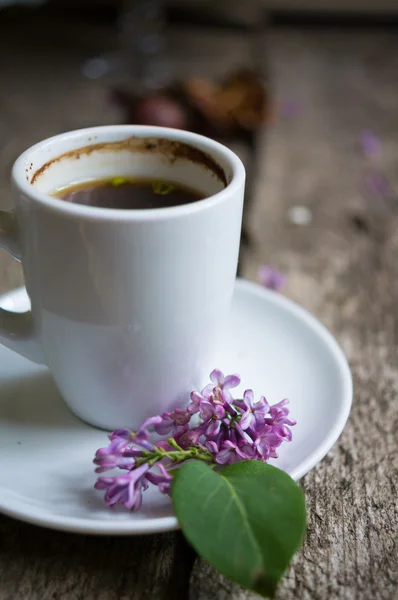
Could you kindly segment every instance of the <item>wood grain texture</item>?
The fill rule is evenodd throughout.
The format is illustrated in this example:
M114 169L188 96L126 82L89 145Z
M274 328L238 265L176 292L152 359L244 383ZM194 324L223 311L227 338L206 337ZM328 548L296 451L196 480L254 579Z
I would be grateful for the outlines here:
M251 215L252 233L257 244L247 264L247 276L255 278L257 265L265 261L276 265L288 275L286 293L317 315L339 339L350 361L355 381L355 400L348 426L328 457L301 481L306 496L309 515L308 540L280 588L279 599L348 599L396 598L398 582L398 527L397 492L398 473L397 334L397 194L398 141L396 83L393 73L397 66L397 38L386 33L288 32L273 33L270 46L271 68L277 96L281 100L292 99L300 103L303 112L296 118L279 118L269 133L264 151L264 169L258 182L257 202ZM373 129L382 139L381 158L365 160L359 144L360 132L365 129ZM384 199L369 192L364 180L370 173L380 173L389 179L391 190ZM303 204L312 210L313 220L309 226L299 227L289 223L288 208ZM205 567L197 564L192 578L201 592L191 597L207 599L206 580L202 577ZM227 586L226 598L254 598Z
M289 276L285 293L308 308L336 335L347 354L355 377L355 402L348 426L328 456L301 481L307 500L309 517L308 538L279 589L279 600L392 600L397 597L398 575L398 452L398 350L398 194L398 37L388 32L274 31L269 38L269 60L277 100L298 100L302 114L293 118L280 116L269 132L261 155L256 200L249 219L254 246L245 256L245 276L255 280L259 263L275 264ZM192 552L179 533L137 538L94 538L51 532L0 516L0 600L168 600L248 600L256 597L217 575ZM7 66L0 70L0 195L9 193L9 169L16 156L31 143L59 131L103 122L113 122L117 117L107 102L105 85L84 79L79 71L83 58L113 44L108 31L94 32L85 28L74 34L73 52L64 29L58 24L43 25L31 22L24 36L16 25L1 28L0 56L7 54ZM362 129L373 129L382 139L382 154L377 160L367 161L360 151L359 136ZM22 282L20 267L1 251L0 258L0 292ZM382 199L369 192L364 179L374 171L382 173L390 181L391 191ZM312 209L313 221L306 227L293 226L288 219L288 207L302 204ZM34 58L30 49L34 38L35 44Z

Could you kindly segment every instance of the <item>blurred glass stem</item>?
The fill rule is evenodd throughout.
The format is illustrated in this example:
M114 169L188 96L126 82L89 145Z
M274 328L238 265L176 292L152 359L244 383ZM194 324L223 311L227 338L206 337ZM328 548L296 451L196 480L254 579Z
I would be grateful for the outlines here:
M131 79L132 84L140 93L162 88L167 84L170 78L169 70L165 58L165 5L164 0L124 0L121 14L118 21L118 25L121 53L127 76Z

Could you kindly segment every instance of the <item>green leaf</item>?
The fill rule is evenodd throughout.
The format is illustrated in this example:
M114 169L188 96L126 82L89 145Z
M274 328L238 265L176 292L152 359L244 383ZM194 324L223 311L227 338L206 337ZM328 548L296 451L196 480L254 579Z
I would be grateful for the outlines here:
M306 516L304 496L297 484L283 471L267 464L252 460L233 464L217 472L203 462L193 461L185 463L175 474L172 489L173 504L181 527L186 537L198 553L225 576L265 597L274 597L278 582L303 541L306 525Z

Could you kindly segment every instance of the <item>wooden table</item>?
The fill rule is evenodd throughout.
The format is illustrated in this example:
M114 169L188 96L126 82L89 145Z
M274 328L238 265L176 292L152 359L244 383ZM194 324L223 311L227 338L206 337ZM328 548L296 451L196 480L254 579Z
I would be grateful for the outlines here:
M398 323L398 198L398 39L395 32L275 30L269 38L270 64L277 99L299 101L302 111L296 116L279 117L267 135L250 223L254 243L245 260L245 276L255 280L260 263L273 263L289 276L285 294L308 308L337 336L350 361L355 381L354 407L346 429L328 456L300 482L307 498L309 521L307 541L283 580L278 599L332 599L384 600L396 598L398 579L398 519L397 496L398 472L398 362L397 349ZM256 597L218 576L192 552L179 533L135 538L98 538L53 532L0 517L0 600L145 600L149 599L240 600ZM0 30L0 56L7 57L6 68L0 69L0 188L2 207L8 207L9 171L13 161L22 150L35 141L58 131L116 120L116 115L107 103L102 83L85 79L80 72L81 60L98 51L110 34L105 27L92 32L85 27L75 29L72 48L64 29L55 22L47 26L31 19L23 34L13 21ZM0 293L21 283L20 267L2 252L0 256ZM364 157L358 142L362 129L373 129L382 140L382 156L371 160ZM390 181L391 190L384 199L369 191L365 179L372 168ZM303 204L312 211L312 222L305 226L292 225L288 217L288 208Z

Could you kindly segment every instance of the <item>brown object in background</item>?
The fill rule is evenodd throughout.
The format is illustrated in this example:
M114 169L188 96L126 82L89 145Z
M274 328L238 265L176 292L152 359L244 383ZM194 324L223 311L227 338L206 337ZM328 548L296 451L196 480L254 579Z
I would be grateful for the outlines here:
M189 129L188 115L182 106L174 99L164 94L152 94L137 101L135 105L135 117L134 121L143 125L152 125L182 129Z
M190 79L183 83L182 86L188 101L215 130L226 135L234 135L240 130L255 131L267 122L268 112L268 91L264 79L251 70L243 70L229 76L223 83L219 84L203 79Z
M230 75L225 81L220 83L205 79L192 78L170 86L161 92L140 96L125 90L116 90L113 95L125 112L128 122L149 125L159 125L191 130L214 138L245 137L249 133L254 133L270 120L269 95L265 80L253 71L242 70Z

